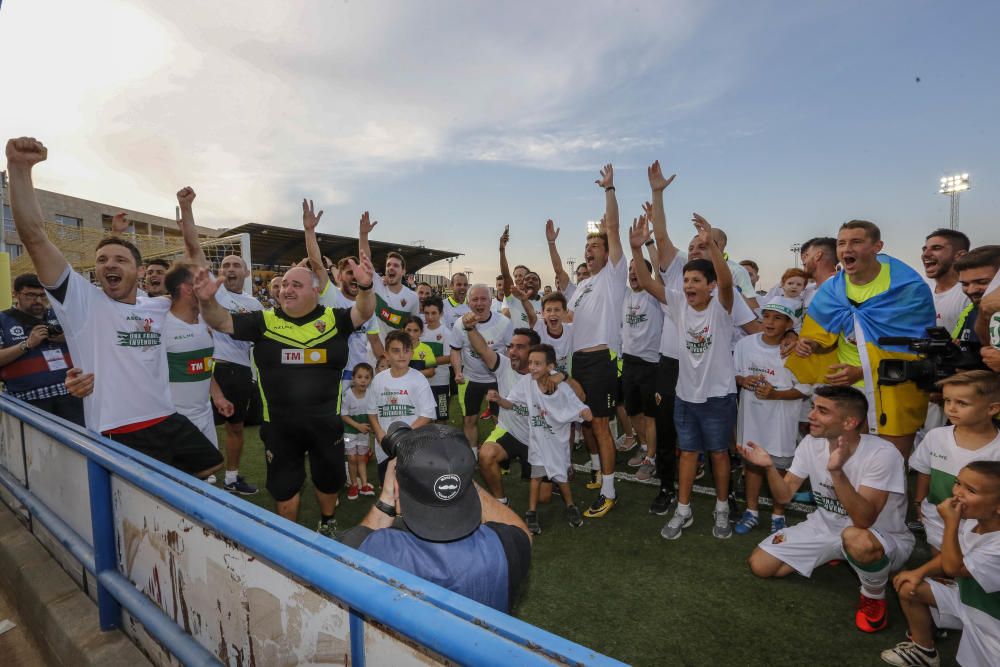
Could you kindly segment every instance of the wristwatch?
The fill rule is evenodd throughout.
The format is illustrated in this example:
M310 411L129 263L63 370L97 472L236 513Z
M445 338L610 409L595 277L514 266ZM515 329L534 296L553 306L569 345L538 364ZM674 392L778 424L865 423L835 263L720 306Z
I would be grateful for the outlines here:
M24 352L28 352L30 348L26 339L20 343L20 349Z
M388 504L384 502L380 499L376 501L374 506L379 510L388 516L394 518L397 514L394 506Z

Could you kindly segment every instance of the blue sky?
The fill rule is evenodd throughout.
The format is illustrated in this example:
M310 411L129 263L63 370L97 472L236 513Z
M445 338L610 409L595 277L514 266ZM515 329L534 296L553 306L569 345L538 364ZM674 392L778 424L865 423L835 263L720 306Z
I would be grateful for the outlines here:
M38 171L38 186L170 216L175 192L182 184L196 187L199 223L225 228L249 221L298 226L297 200L309 195L326 211L320 232L354 234L360 212L368 208L379 222L377 237L465 252L454 268L471 267L476 281L496 274L496 240L506 223L511 226L511 259L542 269L543 282L551 281L542 230L548 216L562 228L561 253L580 258L586 221L599 218L603 201L593 181L602 163L614 162L623 222L631 220L648 194L644 168L655 158L678 177L667 193L667 214L679 242L690 238L690 213L696 210L729 233L732 257L757 259L767 284L791 264L790 243L835 232L839 222L859 216L880 223L890 252L915 265L925 233L947 223L948 201L936 193L939 176L969 171L973 190L962 197L962 228L978 244L1000 241L996 229L1000 93L999 5L995 3L890 2L434 3L382 2L175 2L96 0L87 3L8 0L0 13L0 41L6 51L4 126L9 134L33 134L50 145L50 162ZM76 28L96 21L108 27L104 34Z

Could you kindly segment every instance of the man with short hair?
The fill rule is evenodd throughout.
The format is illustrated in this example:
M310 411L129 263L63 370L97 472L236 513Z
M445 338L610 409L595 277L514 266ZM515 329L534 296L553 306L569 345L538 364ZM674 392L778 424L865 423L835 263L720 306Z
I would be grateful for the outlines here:
M802 295L804 304L807 308L817 289L827 280L837 274L837 240L831 237L815 237L802 244L800 252L803 268L807 273L812 284L808 283Z
M424 281L417 282L415 290L417 295L418 300L422 307L423 301L433 295L434 291L432 286L428 283Z
M892 257L880 254L883 247L878 226L862 219L843 223L838 233L837 252L843 271L822 284L809 305L794 354L788 358L786 365L802 383L858 387L865 390L869 411L868 430L894 443L905 458L909 456L916 432L925 423L928 395L911 381L891 386L877 384L877 370L882 359L914 359L915 355L904 345L882 345L878 339L885 337L926 337L926 328L934 325L935 314L931 290L913 269Z
M459 272L452 275L450 285L453 294L444 300L444 310L442 315L442 319L444 326L451 330L456 320L459 319L470 310L467 301L469 285L467 274Z
M341 535L338 540L367 554L504 613L508 613L519 585L527 575L531 556L531 539L526 526L517 515L474 483L475 460L455 428L431 424L411 432L398 446L397 457L389 462L380 497L359 526Z
M145 291L149 297L164 296L168 295L164 283L165 275L170 266L170 262L162 258L154 258L147 261L145 267Z
M910 556L916 541L905 525L906 505L906 480L903 460L897 449L884 439L864 433L868 407L864 393L847 386L822 386L815 389L813 410L809 414L810 434L799 443L789 470L782 476L763 447L751 442L738 447L740 454L750 463L766 470L768 485L776 501L787 504L805 480L809 478L817 508L804 522L778 531L763 540L747 560L753 575L764 578L783 577L796 572L808 578L816 567L844 556L861 581L860 601L855 617L856 627L865 632L876 632L888 626L885 591L891 572L900 569Z
M35 274L21 274L14 279L14 305L0 314L0 378L3 382L5 392L38 408L84 427L84 414L82 401L68 392L65 384L67 371L73 365L62 328L53 311L47 307L45 290Z
M405 274L405 260L400 253L392 251L387 254L383 276L375 272L374 279L375 313L379 326L379 338L384 343L386 333L393 330L401 330L410 316L419 315L420 309L419 299L415 291L404 285L402 281ZM367 257L372 257L368 236L379 223L371 221L368 211L364 211L359 224L359 251Z
M955 265L956 261L970 250L970 242L967 236L958 230L946 229L938 229L927 236L921 252L921 258L926 278L933 282L933 296L937 319L936 324L952 332L962 312L969 305L969 300L963 292Z
M491 303L491 310L498 313L502 313L504 306L503 296L504 292L504 279L502 275L498 275L496 278L495 283L494 297Z
M270 281L269 280L268 293L269 298L272 307L278 306L280 303L280 296L282 275L279 274L272 277Z
M95 271L99 287L74 272L58 248L45 235L43 215L32 182L32 166L47 159L47 149L34 138L10 139L6 148L15 227L38 272L39 279L49 293L52 307L63 326L75 365L100 372L91 395L83 400L87 427L158 460L202 479L222 467L222 457L208 439L185 417L176 412L170 397L167 357L162 339L164 323L171 303L166 298L136 298L137 276L142 256L131 242L110 236L97 243Z
M509 268L506 252L506 247L509 241L509 225L501 235L499 247L501 275L504 280L503 294L504 298L504 308L501 312L510 319L515 327L522 327L531 328L532 324L519 296L515 296L512 290L516 289L520 295L524 295L537 314L541 309L539 291L541 287L541 281L539 275L523 265L514 266L513 275Z
M958 275L959 285L970 302L961 312L952 331L952 337L965 349L977 353L983 344L975 331L981 302L989 287L1000 269L1000 245L989 245L976 248L961 256L955 263L954 267Z
M753 260L745 259L738 264L746 270L755 294L759 296L763 296L763 294L757 287L759 280L759 265Z

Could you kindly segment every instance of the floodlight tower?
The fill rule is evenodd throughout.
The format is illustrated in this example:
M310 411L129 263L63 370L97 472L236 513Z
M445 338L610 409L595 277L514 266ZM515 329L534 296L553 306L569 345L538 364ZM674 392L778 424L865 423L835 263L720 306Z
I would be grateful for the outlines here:
M799 269L799 264L801 253L801 243L795 243L791 246L790 251L793 255L794 267Z
M940 182L939 193L950 197L950 212L949 223L950 229L957 230L959 227L959 198L961 193L970 189L969 173L963 173L945 177L941 177Z
M574 257L570 257L565 260L565 263L569 266L571 275L575 275L574 268L576 263L576 259Z
M449 266L449 280L451 280L453 274L452 273L452 265L454 261L455 257L450 257L446 259L446 261Z

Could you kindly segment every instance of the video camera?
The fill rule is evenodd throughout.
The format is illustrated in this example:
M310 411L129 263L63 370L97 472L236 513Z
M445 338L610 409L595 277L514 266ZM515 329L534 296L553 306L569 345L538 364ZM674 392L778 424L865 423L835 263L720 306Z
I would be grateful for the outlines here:
M982 367L981 359L974 351L958 345L953 341L949 332L943 327L926 327L927 338L897 337L880 337L877 342L881 345L904 345L923 358L917 360L885 359L880 362L878 368L878 385L893 386L912 380L922 390L930 392L935 390L937 382L963 370L970 370Z

